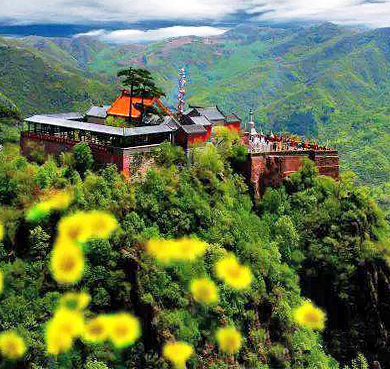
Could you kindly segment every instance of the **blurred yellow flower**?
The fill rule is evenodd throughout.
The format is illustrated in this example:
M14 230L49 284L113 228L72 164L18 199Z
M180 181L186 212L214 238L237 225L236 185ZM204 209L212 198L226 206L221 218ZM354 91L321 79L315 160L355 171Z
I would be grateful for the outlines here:
M176 241L176 245L177 251L176 250L178 260L187 261L194 261L199 257L203 256L207 249L207 243L201 241L196 239L183 238Z
M84 328L83 337L86 341L94 343L100 343L106 340L109 336L110 325L110 321L111 317L106 315L100 315L92 319L87 322L86 323Z
M26 345L23 339L16 332L12 331L7 331L0 333L0 351L3 356L9 359L16 359L22 357L26 351Z
M63 295L60 299L60 306L68 309L71 310L81 311L85 309L88 305L91 299L90 295L88 293L84 292L75 293L73 292L68 292Z
M140 324L138 319L132 315L127 313L120 313L114 314L109 318L109 337L116 348L123 348L130 345L134 343L136 339L140 337L141 331Z
M53 196L48 200L47 201L52 209L61 210L68 208L73 199L73 195L71 193L67 192L59 192Z
M249 287L251 283L252 279L252 274L249 268L245 266L240 265L234 255L223 258L215 264L215 269L217 277L223 281L229 286L235 289L244 289Z
M60 353L68 351L71 347L74 339L80 336L84 330L84 320L82 314L74 310L70 310L65 308L59 308L54 314L53 318L47 323L45 334L46 346L48 353L56 355Z
M4 279L2 271L0 269L0 294L2 293L4 286Z
M242 343L242 337L240 332L234 327L226 327L224 328L219 328L217 331L216 336L219 346L221 350L230 354L236 353L240 350Z
M207 243L194 239L184 238L177 240L151 240L147 243L146 248L146 252L151 256L163 263L168 264L174 262L193 261L202 256L206 252L207 248Z
M73 242L79 242L84 243L90 238L91 234L90 229L88 225L87 218L87 213L83 212L76 212L78 213L61 218L60 223L59 221L58 227L59 239L66 239Z
M84 257L82 252L80 248L73 244L68 244L67 247L55 247L51 259L51 270L53 277L58 283L63 284L74 284L80 281L82 277L84 269Z
M195 300L200 303L207 304L212 304L218 302L218 291L216 285L210 280L206 278L196 279L191 282L190 286L190 290Z
M64 352L68 351L72 346L73 341L73 337L69 335L63 333L59 331L54 321L49 321L46 327L45 335L46 347L48 353L53 355L57 355Z
M184 369L186 361L191 357L194 351L192 346L182 341L178 341L176 342L172 342L166 343L163 347L163 356L172 362L177 369Z
M69 206L71 202L73 197L70 193L66 192L60 192L56 194L45 200L40 202L31 208L28 212L26 218L30 221L34 221L39 220L45 217L53 210L64 210Z
M92 211L87 213L85 221L86 221L88 225L91 238L97 238L106 239L110 237L113 232L117 229L118 223L114 216L106 212L102 211Z
M294 317L297 323L302 326L313 329L322 330L324 329L326 316L324 312L320 309L315 307L310 301L305 301L299 308L295 309L294 313Z
M84 321L83 316L81 313L64 308L60 308L56 310L56 311L51 321L58 331L65 335L67 335L72 338L80 336L82 334L84 327Z
M4 235L4 226L1 222L0 224L0 241L3 239Z

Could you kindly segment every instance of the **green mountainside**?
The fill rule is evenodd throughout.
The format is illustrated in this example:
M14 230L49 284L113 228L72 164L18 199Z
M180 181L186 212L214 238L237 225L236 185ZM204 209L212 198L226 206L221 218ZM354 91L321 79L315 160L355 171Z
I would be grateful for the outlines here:
M0 39L0 92L15 103L24 115L46 112L59 112L85 110L93 103L102 103L115 97L113 86L101 83L95 79L91 79L84 75L82 71L77 68L78 63L68 54L60 49L54 43L46 42L44 49L41 43L31 43L31 38L22 42L5 39ZM37 50L42 46L44 51Z
M259 204L254 203L241 176L235 174L229 163L237 161L235 146L211 145L194 151L193 165L188 166L184 151L165 144L155 154L156 162L144 176L126 179L111 165L97 173L88 159L92 153L86 144L79 144L61 165L51 158L41 166L17 154L17 146L7 145L0 153L0 222L4 227L5 238L0 242L0 269L4 276L4 288L0 296L0 330L15 329L28 344L28 352L18 361L0 360L0 368L45 368L106 369L139 368L164 369L173 368L163 356L164 343L174 340L183 341L193 346L194 351L187 363L175 367L193 369L237 369L242 368L267 369L369 369L376 359L387 369L389 361L390 304L389 229L382 212L364 188L356 187L347 176L338 181L320 175L309 160L302 169L288 178L280 188L269 190ZM56 235L66 228L61 221L68 215L91 210L104 210L114 215L120 226L111 238L99 234L108 225L101 221L94 226L100 229L90 240L77 242L77 250L81 250L85 258L85 268L81 280L69 280L70 285L60 283L52 261L56 252L68 250L88 226L88 218L68 226L68 234ZM94 342L78 332L68 347L65 341L80 308L87 321L97 315L126 311L135 315L141 323L142 333L136 341L125 342L126 348L115 347L105 334ZM149 239L179 239L188 235L208 243L206 255L194 259L168 263L159 262L145 251ZM61 355L48 354L47 324L61 304L61 296L70 291L89 293L92 298L86 309L68 303L74 317L63 330ZM244 289L235 289L219 280L214 264L230 255L234 255L254 274L250 286ZM222 326L234 326L243 335L242 348L228 353L222 352L215 332ZM217 285L219 299L209 306L198 300L189 286L196 278L207 278ZM325 328L309 325L317 316L309 315L302 324L295 312L308 299L326 313ZM41 205L63 192L75 194L68 210L64 204L49 213ZM185 251L186 241L180 254L191 256L191 251ZM137 164L133 163L132 172L137 173ZM234 281L240 275L233 269ZM74 259L64 260L65 267Z

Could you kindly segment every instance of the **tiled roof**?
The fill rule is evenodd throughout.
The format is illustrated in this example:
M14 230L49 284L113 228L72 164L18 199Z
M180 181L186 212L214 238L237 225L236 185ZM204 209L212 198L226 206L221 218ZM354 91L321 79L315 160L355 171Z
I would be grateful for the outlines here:
M196 116L194 117L187 117L195 124L205 126L210 126L213 124L204 116Z
M215 107L200 108L196 108L196 109L199 113L199 114L204 116L209 120L211 121L216 120L223 120L226 118L225 117L219 110L217 106L213 106Z
M110 126L99 124L80 122L52 117L43 115L35 115L30 117L25 120L26 122L42 124L68 128L75 129L120 136L133 136L151 134L166 133L175 131L175 129L165 122L159 125L144 126L140 127L128 128L123 128Z
M107 111L107 114L122 117L129 117L130 103L130 95L124 91L121 96L120 95ZM132 99L132 108L131 112L132 118L139 118L141 115L141 110L135 106L142 103L142 98L133 96ZM153 106L156 100L155 98L143 98L143 104L148 107Z
M205 128L203 126L195 124L191 125L183 125L181 126L185 133L190 134L200 134L205 133L207 132Z
M107 116L107 111L110 107L110 105L106 106L92 106L88 111L86 114L88 116L100 118L106 118Z
M232 113L231 115L226 116L226 120L228 123L233 122L238 122L236 121L242 122L242 119L238 116L236 114Z
M84 115L82 113L78 112L71 112L67 113L62 113L50 114L46 114L46 116L63 119L72 120L80 120L84 119Z

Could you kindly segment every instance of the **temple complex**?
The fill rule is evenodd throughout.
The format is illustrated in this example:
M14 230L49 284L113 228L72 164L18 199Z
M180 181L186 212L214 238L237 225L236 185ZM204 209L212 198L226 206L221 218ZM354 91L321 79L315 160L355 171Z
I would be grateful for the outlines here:
M222 126L238 132L242 137L242 141L248 148L248 156L242 170L256 197L261 197L267 187L279 185L284 178L299 169L305 157L312 159L319 169L320 174L338 178L339 174L339 160L338 151L292 135L286 135L258 132L251 112L249 122L244 127L241 119L234 113L227 115L217 106L204 107L191 105L185 111L186 77L183 68L180 72L179 90L177 111L173 113L156 97L131 96L129 90L123 89L117 99L110 105L92 106L85 114L78 112L36 115L25 119L27 129L21 133L20 145L22 154L29 157L37 147L43 148L45 155L58 155L73 148L77 143L87 142L93 154L96 163L101 165L114 164L126 176L131 175L131 164L136 154L150 152L166 141L182 147L187 152L194 143L204 143L213 140L213 128Z

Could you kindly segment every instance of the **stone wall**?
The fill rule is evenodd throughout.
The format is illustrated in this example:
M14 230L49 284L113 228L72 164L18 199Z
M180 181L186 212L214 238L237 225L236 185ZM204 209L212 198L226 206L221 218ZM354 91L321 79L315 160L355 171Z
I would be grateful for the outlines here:
M248 154L248 158L244 170L247 181L252 187L254 192L255 197L260 198L264 193L267 187L273 187L282 183L287 176L297 171L301 167L304 157L309 158L314 161L319 170L319 174L330 176L336 179L339 177L339 157L337 151L321 151L306 150L302 151L286 151L262 153L254 153Z

